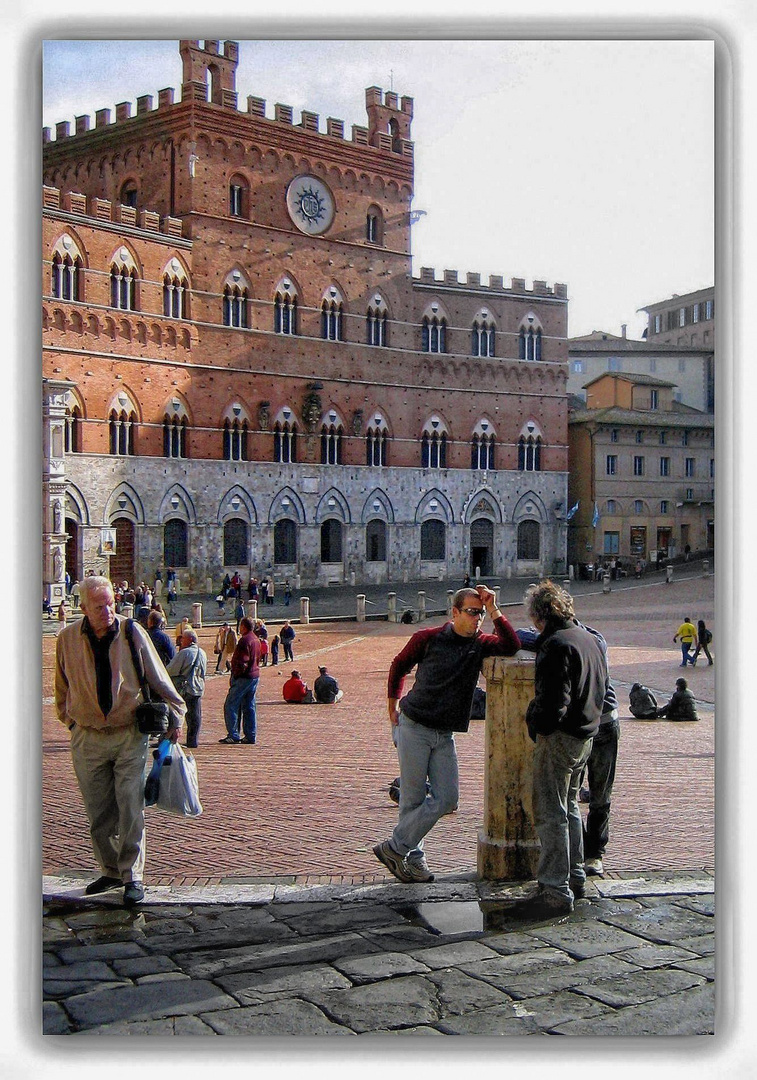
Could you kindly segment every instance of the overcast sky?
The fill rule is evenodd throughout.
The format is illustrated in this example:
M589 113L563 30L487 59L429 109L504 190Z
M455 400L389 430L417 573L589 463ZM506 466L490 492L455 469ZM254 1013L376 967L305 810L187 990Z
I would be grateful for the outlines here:
M348 136L353 123L365 125L364 89L374 84L414 98L415 208L427 212L413 228L413 268L458 269L462 281L467 271L516 277L568 284L571 337L597 329L617 333L626 322L629 336L639 337L646 322L638 307L714 283L714 48L710 41L682 40L443 41L426 40L241 41L237 86L242 110L248 93L266 99L269 118L277 101L294 106L296 124L303 108L320 114L322 131L328 116L344 119ZM49 41L44 46L43 124L54 129L56 123L115 105L168 87L181 88L181 66L177 41L89 41Z

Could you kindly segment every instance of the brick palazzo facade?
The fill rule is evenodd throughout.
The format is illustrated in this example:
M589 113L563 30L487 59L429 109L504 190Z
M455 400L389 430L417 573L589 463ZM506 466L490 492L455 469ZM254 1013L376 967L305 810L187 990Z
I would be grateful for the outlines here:
M181 41L183 80L179 101L171 88L126 104L75 119L44 131L43 168L44 578L49 598L59 597L65 568L75 579L92 567L129 580L152 579L157 568L176 567L183 588L203 588L227 571L269 573L308 585L355 579L378 583L403 577L457 579L478 566L485 577L565 571L568 456L567 293L565 285L476 275L422 268L414 278L410 258L413 185L412 99L373 87L366 90L367 127L355 125L346 139L343 121L304 111L296 124L291 107L277 103L271 119L263 99L250 96L241 110L236 95L237 42Z

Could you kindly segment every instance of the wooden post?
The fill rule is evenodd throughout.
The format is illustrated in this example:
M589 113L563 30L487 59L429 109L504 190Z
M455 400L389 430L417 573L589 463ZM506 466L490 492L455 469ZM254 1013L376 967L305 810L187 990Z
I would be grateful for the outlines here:
M525 724L527 706L534 695L534 658L517 658L491 657L484 661L483 672L487 682L485 775L484 782L484 821L478 837L477 870L480 879L512 881L530 880L535 877L539 854L539 842L533 825L532 806L533 745Z

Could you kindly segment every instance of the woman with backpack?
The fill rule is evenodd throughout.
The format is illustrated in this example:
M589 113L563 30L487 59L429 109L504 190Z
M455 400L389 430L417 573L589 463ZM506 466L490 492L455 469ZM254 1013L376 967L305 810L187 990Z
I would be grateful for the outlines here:
M705 626L705 621L700 619L697 625L697 646L693 656L692 665L695 665L700 652L703 651L707 657L710 666L714 663L708 647L712 640L712 632Z

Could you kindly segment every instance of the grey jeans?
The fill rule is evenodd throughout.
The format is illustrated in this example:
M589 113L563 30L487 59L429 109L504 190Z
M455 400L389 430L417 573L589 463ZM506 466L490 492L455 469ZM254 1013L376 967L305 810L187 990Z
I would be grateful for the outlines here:
M542 886L568 900L574 899L570 884L571 878L578 884L585 882L582 821L578 803L578 794L582 772L592 750L592 739L580 739L557 731L548 736L538 735L533 758L533 803L534 823L540 840L541 848L537 877Z
M441 817L452 812L457 806L459 794L458 763L453 732L429 728L413 721L400 712L396 741L400 767L400 789L399 820L391 839L391 847L411 861L422 858L424 837ZM430 791L426 795L426 781L428 777Z

